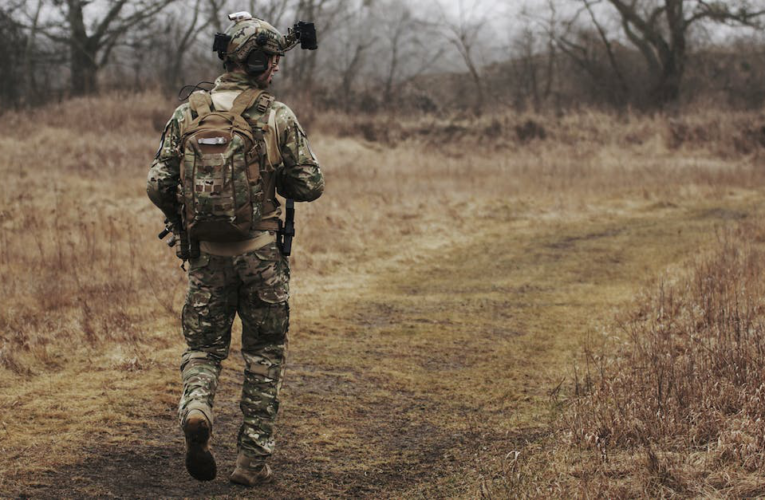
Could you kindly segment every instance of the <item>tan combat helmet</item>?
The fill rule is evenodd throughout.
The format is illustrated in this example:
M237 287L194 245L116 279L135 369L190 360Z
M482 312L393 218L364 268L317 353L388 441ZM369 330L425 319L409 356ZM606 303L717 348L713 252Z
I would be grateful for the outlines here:
M294 27L288 30L288 34L284 36L271 24L261 19L254 17L248 12L243 11L231 14L227 17L234 22L224 33L216 33L213 50L217 52L220 59L225 61L243 65L253 52L283 56L285 52L292 49L299 43L303 49L315 50L317 46L315 28L313 23L297 22Z

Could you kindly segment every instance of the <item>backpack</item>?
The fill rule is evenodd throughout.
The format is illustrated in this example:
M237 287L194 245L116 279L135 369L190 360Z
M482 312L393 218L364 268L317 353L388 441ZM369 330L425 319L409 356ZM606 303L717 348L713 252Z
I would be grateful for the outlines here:
M214 110L211 95L204 91L193 92L188 101L192 120L182 131L181 142L182 161L181 170L182 194L186 229L191 239L215 242L231 242L249 239L251 230L278 230L277 220L262 220L276 209L274 163L267 153L272 147L267 147L267 141L273 142L274 131L269 131L269 124L273 127L274 111L270 108L274 98L259 89L252 88L244 91L238 95L229 111ZM262 115L256 124L251 124L241 115L256 102Z

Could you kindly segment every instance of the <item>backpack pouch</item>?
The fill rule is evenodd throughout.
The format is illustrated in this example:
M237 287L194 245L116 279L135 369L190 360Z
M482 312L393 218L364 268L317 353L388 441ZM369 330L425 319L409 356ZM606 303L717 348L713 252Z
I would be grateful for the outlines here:
M184 165L187 179L191 180L185 191L187 195L187 209L189 234L194 238L205 241L239 241L248 238L254 213L245 152L249 149L249 141L235 133L223 133L219 130L203 130L188 137Z

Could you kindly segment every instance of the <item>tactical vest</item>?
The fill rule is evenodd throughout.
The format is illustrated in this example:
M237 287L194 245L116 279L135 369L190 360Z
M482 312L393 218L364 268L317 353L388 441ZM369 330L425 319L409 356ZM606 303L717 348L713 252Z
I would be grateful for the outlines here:
M189 99L190 123L182 129L181 148L183 159L181 167L182 196L185 209L185 225L190 237L200 241L223 242L241 241L251 238L251 230L278 230L277 219L263 219L267 216L273 216L278 206L275 195L275 168L281 161L276 135L275 112L271 107L274 97L254 87L239 93L229 111L215 110L210 93L203 91L194 92ZM256 122L248 122L242 114L254 105L261 114Z

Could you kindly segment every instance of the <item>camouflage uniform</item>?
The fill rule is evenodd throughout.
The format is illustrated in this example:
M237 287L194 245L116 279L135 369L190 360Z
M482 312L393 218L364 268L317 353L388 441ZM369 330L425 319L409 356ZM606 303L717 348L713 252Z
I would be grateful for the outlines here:
M182 314L183 333L188 346L181 359L183 391L179 407L179 417L182 424L190 409L199 409L212 421L212 408L222 361L228 357L232 323L237 312L242 320L242 352L245 362L245 374L240 406L244 417L238 438L239 449L251 458L266 459L274 449L273 426L278 411L280 390L285 366L285 353L289 320L289 260L278 251L273 232L252 230L250 236L267 242L262 246L238 255L206 252L203 244L199 257L189 262L189 288ZM312 201L322 194L324 187L323 175L306 137L293 112L284 104L274 100L271 108L275 111L279 147L283 160L276 168L276 190L282 196L299 201ZM191 119L187 103L177 108L166 127L159 150L148 175L148 193L150 198L171 220L177 218L177 191L180 180L181 151L180 146L183 127ZM246 75L239 73L226 73L217 79L213 93L230 92L238 93L255 85ZM261 114L254 105L242 115L254 124ZM263 215L265 219L279 217L281 211L278 207L273 213Z

